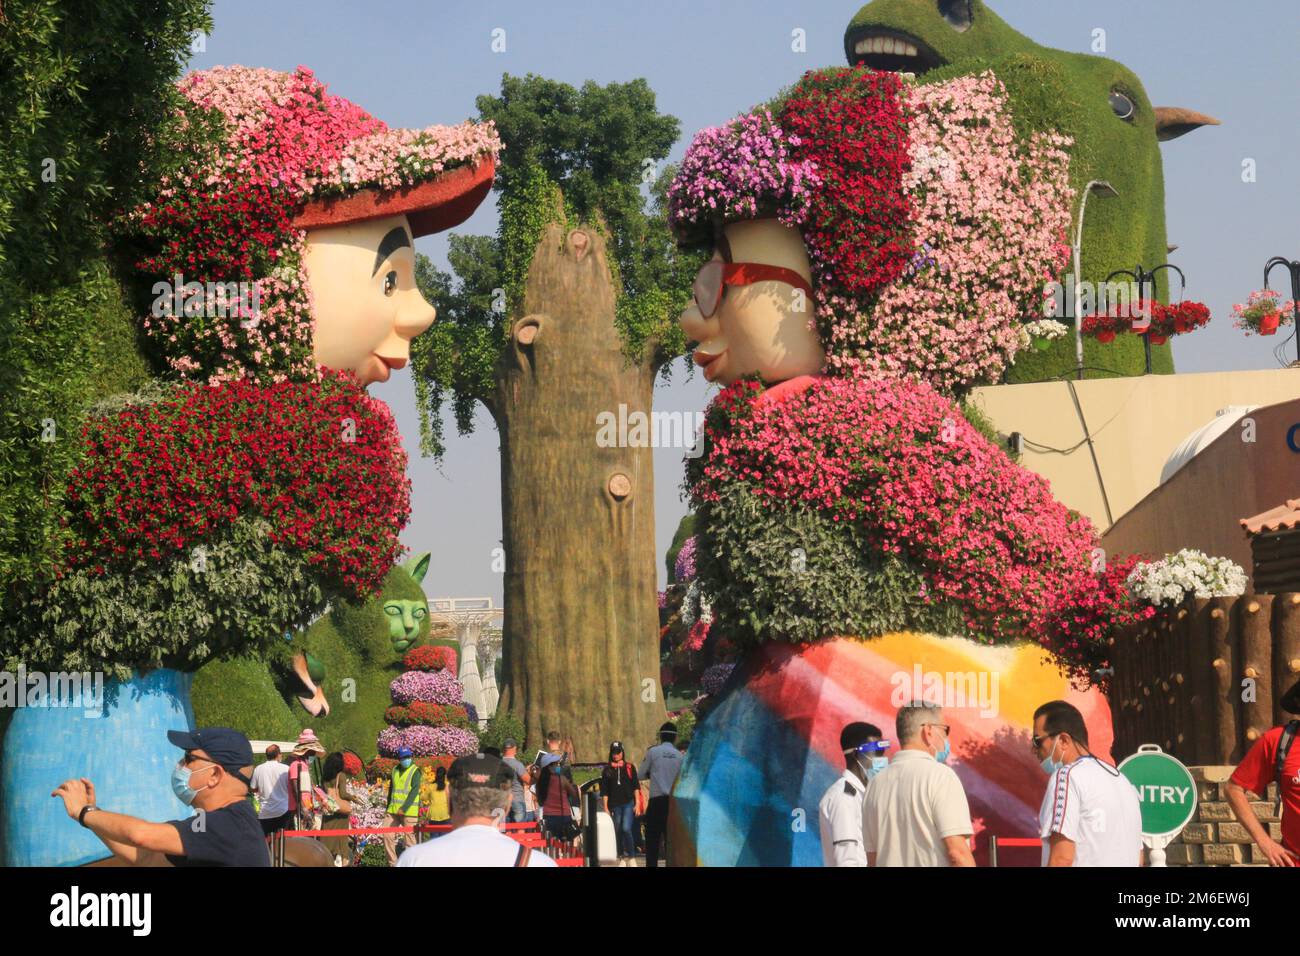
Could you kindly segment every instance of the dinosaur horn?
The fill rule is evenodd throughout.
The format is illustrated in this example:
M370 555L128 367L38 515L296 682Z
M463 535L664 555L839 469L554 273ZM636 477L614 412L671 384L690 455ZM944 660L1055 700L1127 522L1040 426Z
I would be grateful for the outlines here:
M1205 125L1221 125L1218 119L1192 110L1178 107L1155 107L1157 137L1160 142L1174 139Z

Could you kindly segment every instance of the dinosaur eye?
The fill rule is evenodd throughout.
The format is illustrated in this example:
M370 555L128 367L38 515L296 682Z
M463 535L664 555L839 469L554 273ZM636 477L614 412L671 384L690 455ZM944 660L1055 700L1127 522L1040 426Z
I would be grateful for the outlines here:
M965 32L971 27L973 20L973 13L970 0L938 0L938 8L940 13L950 26L958 32Z
M1134 104L1130 98L1124 94L1118 91L1112 91L1109 98L1110 104L1113 111L1118 118L1128 121L1132 119L1135 113L1135 108Z

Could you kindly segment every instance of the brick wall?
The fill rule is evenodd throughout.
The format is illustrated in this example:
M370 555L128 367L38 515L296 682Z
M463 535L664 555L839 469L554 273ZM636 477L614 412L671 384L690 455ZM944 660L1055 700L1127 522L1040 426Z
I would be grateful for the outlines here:
M1233 766L1189 767L1198 789L1197 816L1166 849L1168 866L1267 865L1267 861L1241 824L1237 822L1222 787L1234 770ZM1281 840L1280 820L1276 813L1276 783L1270 783L1265 801L1252 801L1251 805L1260 820L1274 839Z

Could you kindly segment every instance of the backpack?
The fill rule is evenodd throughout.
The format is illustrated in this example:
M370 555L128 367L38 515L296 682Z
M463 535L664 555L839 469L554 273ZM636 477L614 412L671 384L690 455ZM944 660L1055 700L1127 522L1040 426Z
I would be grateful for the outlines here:
M1280 737L1275 764L1275 778L1278 788L1277 803L1274 813L1280 817L1282 806L1282 791L1284 780L1284 768L1292 744L1295 738L1300 732L1300 719L1293 719L1286 724Z

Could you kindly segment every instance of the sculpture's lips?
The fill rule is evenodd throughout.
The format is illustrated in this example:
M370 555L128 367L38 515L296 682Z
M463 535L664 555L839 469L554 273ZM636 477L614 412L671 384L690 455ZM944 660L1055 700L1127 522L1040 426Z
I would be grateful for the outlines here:
M919 39L900 31L875 27L866 27L852 33L846 40L846 52L853 66L865 65L877 70L920 74L944 65L946 61Z
M381 382L387 382L391 375L391 370L400 369L406 366L408 360L405 358L395 358L383 356L376 353L372 353L373 357L377 358L384 367L382 377L377 380Z
M693 354L693 361L703 369L704 378L708 381L714 380L710 373L711 367L727 352L727 347L724 341L719 339L713 339L698 345Z

